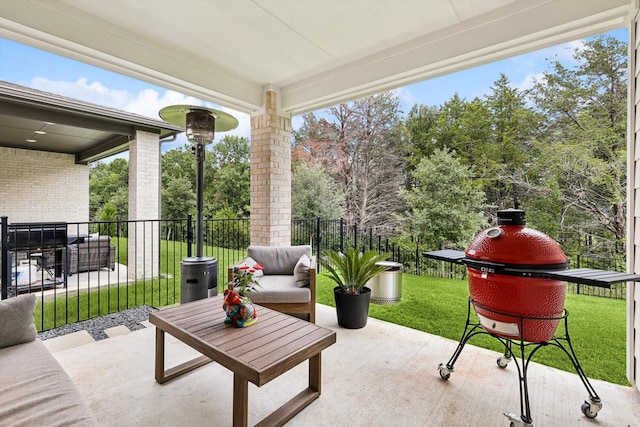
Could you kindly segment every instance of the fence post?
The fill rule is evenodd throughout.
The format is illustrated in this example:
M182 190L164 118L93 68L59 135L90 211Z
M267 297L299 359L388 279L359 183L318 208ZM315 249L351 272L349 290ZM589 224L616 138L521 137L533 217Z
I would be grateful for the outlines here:
M581 262L581 257L579 254L576 256L576 260L577 266L576 268L580 268ZM576 287L576 292L579 296L580 292L580 283L578 283Z
M0 236L2 239L0 247L1 256L0 277L1 281L0 294L0 299L4 300L8 298L8 288L11 282L10 271L8 245L8 217L3 215L0 219L1 228L0 232Z
M192 253L193 237L192 215L188 213L187 220L187 257L192 257Z
M419 244L418 240L416 240L415 259L416 260L415 267L415 274L418 275L420 274L420 270L419 255Z
M358 228L357 224L354 224L353 227L353 249L356 250L357 250L358 246Z
M343 253L344 253L344 219L342 218L340 218L340 252Z
M321 221L320 217L317 217L316 222L316 248L317 258L319 261L321 254L321 241L320 243L321 237Z

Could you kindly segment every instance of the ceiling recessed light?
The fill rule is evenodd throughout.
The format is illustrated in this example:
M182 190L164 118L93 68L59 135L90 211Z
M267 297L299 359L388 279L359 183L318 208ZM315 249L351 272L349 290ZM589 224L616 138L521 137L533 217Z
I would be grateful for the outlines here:
M37 141L34 139L27 139L26 141L31 143L35 143Z
M44 131L38 130L34 132L36 133L34 134L44 135L47 133Z

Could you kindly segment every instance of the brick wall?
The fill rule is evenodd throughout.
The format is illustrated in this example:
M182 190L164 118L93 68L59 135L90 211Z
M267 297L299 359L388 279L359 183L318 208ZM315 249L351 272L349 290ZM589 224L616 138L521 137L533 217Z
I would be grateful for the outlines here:
M0 216L7 216L10 223L25 222L45 222L52 221L81 222L89 220L89 166L75 164L75 155L0 147Z
M278 114L277 109L275 92L268 91L265 114L256 115L251 118L252 135L251 140L251 183L250 187L251 201L251 235L250 239L252 244L274 246L290 244L291 238L291 128L291 119Z

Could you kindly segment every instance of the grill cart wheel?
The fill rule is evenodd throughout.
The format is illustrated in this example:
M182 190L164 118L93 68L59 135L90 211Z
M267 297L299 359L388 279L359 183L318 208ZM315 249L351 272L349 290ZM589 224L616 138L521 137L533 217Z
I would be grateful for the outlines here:
M584 402L581 407L582 412L587 418L592 419L596 418L599 412L602 408L602 403L598 400L599 401L592 400L594 399L589 398L589 400Z
M499 368L504 369L508 366L509 362L511 362L512 359L510 357L500 356L497 360L496 362Z
M440 375L443 380L447 380L450 378L452 371L453 373L453 368L448 368L445 364L441 363L440 363L438 367L438 370Z
M533 424L530 419L528 422L521 417L513 413L509 413L505 412L504 414L510 421L509 426L512 427L533 427Z

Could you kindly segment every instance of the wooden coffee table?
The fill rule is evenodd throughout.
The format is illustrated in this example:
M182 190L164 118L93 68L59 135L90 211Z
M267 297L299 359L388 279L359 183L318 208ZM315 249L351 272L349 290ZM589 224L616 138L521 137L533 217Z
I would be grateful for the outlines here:
M222 308L222 296L217 296L153 312L149 316L150 322L156 326L155 380L159 383L166 382L212 361L219 363L234 373L233 402L233 426L248 426L248 381L260 387L304 361L309 359L309 386L260 422L264 426L283 425L321 395L321 351L336 342L335 332L300 319L256 305L259 317L258 323L246 328L238 328L224 323L225 314ZM165 370L165 331L204 355L169 369Z

